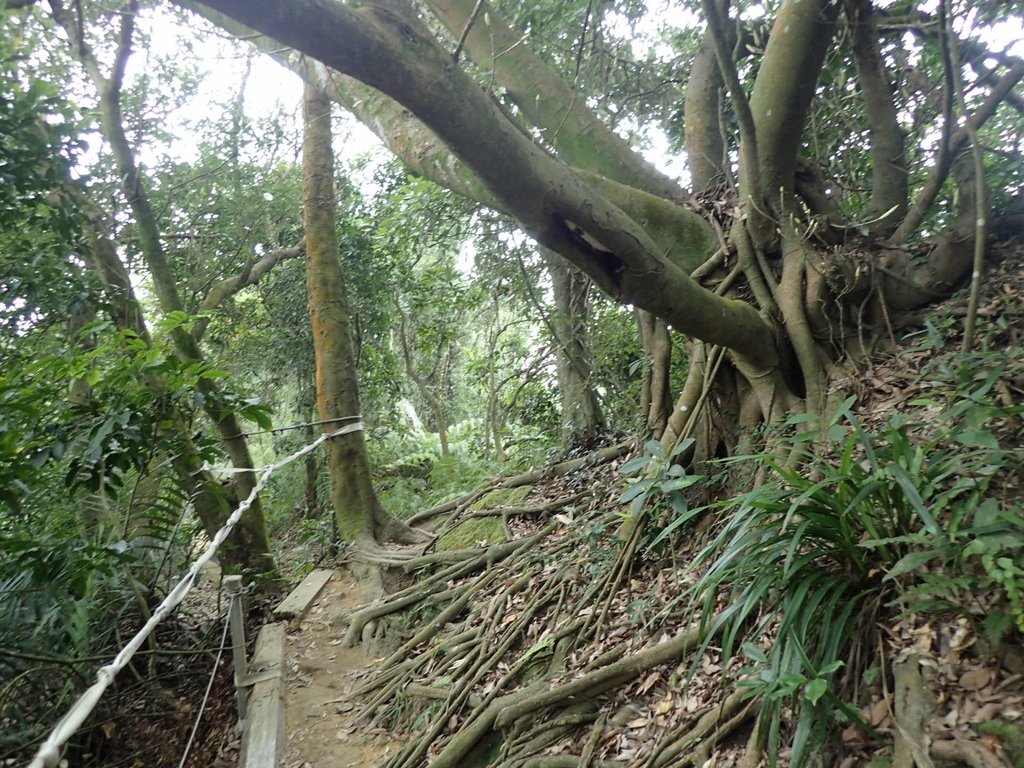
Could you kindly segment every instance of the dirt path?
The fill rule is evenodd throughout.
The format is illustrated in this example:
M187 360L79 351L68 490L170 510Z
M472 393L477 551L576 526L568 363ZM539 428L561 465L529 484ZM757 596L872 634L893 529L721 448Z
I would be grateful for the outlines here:
M285 701L286 724L288 736L283 768L370 768L381 764L399 746L383 728L370 729L366 725L353 723L354 704L346 698L359 674L372 666L373 661L366 658L360 647L346 649L340 644L344 631L343 617L361 602L359 589L348 570L338 569L301 624L290 628L286 656L288 683Z

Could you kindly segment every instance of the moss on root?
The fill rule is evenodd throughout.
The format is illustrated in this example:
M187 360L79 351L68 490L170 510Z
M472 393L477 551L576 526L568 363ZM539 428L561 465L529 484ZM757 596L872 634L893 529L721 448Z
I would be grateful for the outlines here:
M993 720L979 725L977 729L980 733L993 736L1001 741L1007 758L1011 765L1015 768L1024 768L1024 727L999 720Z
M483 517L470 517L461 521L439 538L436 545L437 551L449 551L466 549L506 542L505 527L499 515ZM479 499L470 507L470 511L478 511L515 503L523 500L532 491L532 486L520 486L513 488L502 488L491 491Z

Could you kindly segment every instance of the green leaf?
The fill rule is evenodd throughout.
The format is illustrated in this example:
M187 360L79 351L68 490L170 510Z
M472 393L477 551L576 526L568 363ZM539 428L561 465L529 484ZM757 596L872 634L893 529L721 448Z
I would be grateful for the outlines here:
M936 559L937 555L936 551L926 551L911 552L898 560L888 571L882 581L890 581L906 573L917 570L923 566Z
M634 482L627 487L620 496L619 503L626 503L644 494L648 493L654 484L654 480L650 479L643 479Z
M757 645L748 641L741 644L741 652L747 657L755 661L763 663L767 663L768 659L763 650Z
M660 483L661 492L668 493L675 492L689 487L700 481L704 477L697 475L693 475L687 477L672 479Z
M822 678L816 678L807 683L804 689L804 696L811 704L815 704L828 691L828 681Z
M954 436L955 441L963 446L985 448L992 450L1000 450L1000 446L998 441L992 432L985 430L977 430L958 433Z
M618 469L621 474L633 474L646 467L654 461L654 457L646 455L629 460Z

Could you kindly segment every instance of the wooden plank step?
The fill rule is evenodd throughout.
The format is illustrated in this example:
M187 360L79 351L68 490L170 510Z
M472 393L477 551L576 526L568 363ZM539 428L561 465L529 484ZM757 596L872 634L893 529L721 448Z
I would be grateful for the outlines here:
M312 604L334 574L333 569L315 569L309 573L301 583L280 603L273 613L275 619L281 621L288 621L305 616Z
M244 768L279 768L286 740L284 702L285 685L284 674L284 661L286 637L286 623L280 622L266 625L258 633L253 659L249 667L249 676L257 680L253 685L249 694L240 765Z

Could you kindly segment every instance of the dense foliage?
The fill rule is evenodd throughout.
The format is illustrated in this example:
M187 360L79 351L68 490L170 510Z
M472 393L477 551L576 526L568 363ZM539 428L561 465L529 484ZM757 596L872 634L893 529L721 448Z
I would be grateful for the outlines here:
M1016 493L1021 416L1018 317L993 317L975 301L933 319L903 352L922 363L923 387L904 408L876 420L856 381L872 377L872 355L921 325L921 311L968 281L980 292L988 239L1020 233L1024 182L1020 52L1000 49L1024 18L1020 3L812 1L800 3L599 1L340 3L179 2L207 20L165 4L8 0L0 24L0 763L24 758L101 659L146 618L190 557L252 489L251 472L219 479L212 466L261 467L322 433L306 273L298 83L283 79L278 103L267 109L259 48L315 84L378 135L336 118L336 239L353 340L361 416L376 486L386 507L403 518L455 499L494 476L552 463L607 438L640 436L616 530L593 524L593 583L613 596L645 562L670 558L690 534L706 537L669 603L647 611L646 629L683 612L747 698L762 701L750 754L807 765L838 725L864 724L857 685L883 658L865 628L909 615L962 613L993 648L1024 631L1023 523ZM331 475L317 454L280 472L263 491L221 561L267 590L343 546L329 502ZM103 753L95 732L74 744L75 757ZM347 45L321 38L325 29L345 29ZM155 661L132 672L154 684Z

